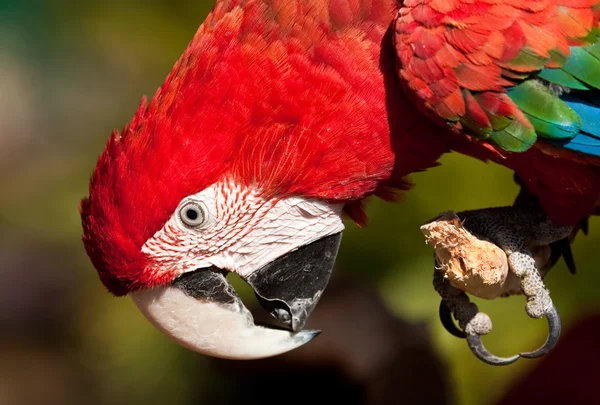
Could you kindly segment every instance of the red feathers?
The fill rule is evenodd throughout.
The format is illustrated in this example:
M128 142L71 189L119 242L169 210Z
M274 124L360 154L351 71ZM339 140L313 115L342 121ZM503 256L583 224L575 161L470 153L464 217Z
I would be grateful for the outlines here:
M559 10L582 18L579 25L561 18L548 20L559 9L549 1L495 0L406 0L396 27L397 55L388 28L394 15L394 0L221 0L217 4L148 106L143 102L129 126L111 136L92 177L89 198L82 200L81 211L86 249L107 289L118 295L170 281L174 274L152 272L140 247L164 225L182 199L227 176L242 184L261 189L266 197L282 197L292 194L348 203L346 212L363 223L360 200L371 194L389 197L389 188L406 189L405 175L434 166L440 155L452 148L482 159L493 159L517 170L533 189L544 193L543 169L553 164L569 170L575 180L556 183L574 191L542 203L555 210L571 202L584 206L578 199L590 187L598 192L591 174L570 162L555 161L539 149L526 153L530 160L503 156L485 143L473 143L466 137L448 136L416 110L411 98L402 92L396 69L396 54L402 64L401 75L417 97L442 118L455 121L467 113L474 125L488 125L477 106L509 112L511 107L502 96L472 95L469 90L500 90L508 81L500 75L535 69L548 62L548 50L569 51L566 39L578 34L591 21L585 12L591 1L558 1L571 4ZM543 60L539 66L523 64L517 56L528 46ZM525 23L556 35L533 42Z
M528 120L506 94L505 86L511 86L513 82L546 66L551 67L560 65L570 53L569 45L582 44L582 38L599 22L600 0L406 0L398 13L395 23L395 42L398 59L398 73L406 89L423 111L443 127L450 127L461 135L440 136L439 142L451 143L453 149L483 160L489 159L515 170L539 198L546 212L557 222L571 225L590 213L597 201L600 190L600 162L583 158L572 152L561 152L539 140L532 149L519 153L509 153L491 144L463 135L476 134L483 138L492 131L492 118L507 116L515 119L525 127L532 128Z
M267 1L219 1L147 108L143 103L130 124L120 134L115 132L99 160L90 185L90 198L83 201L81 208L86 248L105 285L117 295L170 280L172 274L150 274L140 248L169 218L182 198L198 192L227 175L239 183L256 187L269 196L299 195L337 201L359 200L387 185L405 187L400 175L432 165L441 152L433 147L431 161L411 157L396 165L390 138L390 120L396 120L395 127L401 135L418 129L419 118L398 94L386 98L380 56L382 38L393 16L392 0L337 0L327 4L325 0L297 1ZM407 112L408 116L387 117L386 102L394 107L391 111ZM393 51L389 49L388 68L394 67Z
M510 78L520 74L534 72L546 66L555 66L559 62L553 58L552 52L565 56L569 54L569 41L573 42L586 35L595 24L593 6L597 0L406 0L399 13L395 28L395 38L400 65L399 74L411 91L417 95L429 114L433 112L441 119L448 121L458 130L464 129L459 121L467 112L467 93L471 91L505 92L504 87L512 85ZM467 90L463 98L459 89Z

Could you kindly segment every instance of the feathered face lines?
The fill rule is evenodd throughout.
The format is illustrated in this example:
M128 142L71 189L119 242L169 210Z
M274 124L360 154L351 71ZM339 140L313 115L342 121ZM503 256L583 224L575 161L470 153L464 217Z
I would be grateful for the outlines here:
M302 246L322 237L339 232L343 229L341 218L341 204L331 205L323 202L295 197L280 199L265 199L255 190L239 186L229 180L213 185L201 192L183 199L165 226L144 244L142 251L148 258L151 264L150 273L158 275L165 272L178 276L188 271L213 266L246 276L255 270L296 247Z
M178 275L193 269L211 266L216 259L211 257L227 249L231 244L251 231L251 222L257 214L261 217L266 213L275 202L273 201L265 207L267 201L248 198L251 193L247 190L243 191L231 183L227 182L210 187L202 192L183 199L163 228L144 244L142 251L151 258L156 271L172 271ZM190 217L190 212L196 212L193 216L197 218L195 223Z

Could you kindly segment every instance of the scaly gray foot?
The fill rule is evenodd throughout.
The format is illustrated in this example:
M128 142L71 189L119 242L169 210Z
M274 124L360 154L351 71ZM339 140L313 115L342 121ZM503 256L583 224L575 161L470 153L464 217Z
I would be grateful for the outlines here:
M492 327L491 320L486 314L479 312L476 305L470 302L465 292L452 286L437 269L437 261L434 276L434 287L443 299L440 308L440 317L447 330L455 336L466 337L470 348L476 356L488 364L499 365L511 364L520 357L534 358L548 353L557 343L561 329L560 318L541 277L552 266L546 266L542 269L538 269L530 247L549 246L568 237L574 228L554 225L538 208L498 207L457 213L465 228L479 238L488 240L500 247L506 254L510 271L519 278L520 293L527 297L526 310L528 315L533 318L547 317L550 331L546 343L536 351L523 353L507 358L497 357L487 351L481 342L481 336L490 332ZM452 317L457 320L460 330L453 324ZM548 260L557 262L555 257Z

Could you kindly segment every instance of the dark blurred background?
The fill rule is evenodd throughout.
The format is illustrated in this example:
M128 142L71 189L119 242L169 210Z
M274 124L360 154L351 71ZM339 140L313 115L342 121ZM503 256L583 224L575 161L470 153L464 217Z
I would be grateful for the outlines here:
M211 8L213 0L90 0L84 1L0 0L0 329L0 403L4 405L55 404L304 404L319 400L356 404L505 404L532 403L546 395L545 403L600 403L592 393L599 379L599 298L600 220L592 219L590 237L578 237L573 249L579 266L576 277L569 274L562 260L546 280L565 323L564 338L555 352L543 360L523 361L508 367L490 367L473 358L465 342L448 335L439 324L437 314L439 299L432 287L432 250L425 244L419 226L440 212L511 204L518 190L508 170L453 154L442 159L443 167L413 176L416 186L400 206L373 200L368 205L369 225L363 230L348 222L334 279L308 325L324 330L317 340L287 355L256 362L219 361L195 354L172 343L147 323L128 298L114 298L105 292L85 254L80 240L79 199L86 194L89 176L112 128L120 128L130 119L142 96L154 93ZM527 319L522 296L491 302L477 302L494 319L494 332L484 340L490 349L503 356L535 348L545 340L546 322ZM244 298L251 302L251 290L236 281Z

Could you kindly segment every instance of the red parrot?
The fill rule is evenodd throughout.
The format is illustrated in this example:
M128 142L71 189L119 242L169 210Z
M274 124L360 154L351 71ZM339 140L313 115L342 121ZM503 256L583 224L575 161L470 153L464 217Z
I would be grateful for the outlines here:
M260 0L219 0L155 95L142 103L128 126L112 133L91 177L89 195L80 202L84 246L105 287L116 296L130 295L149 321L175 341L193 350L218 357L247 359L273 356L309 342L319 331L301 330L329 281L342 234L344 213L362 225L366 219L361 202L370 195L392 200L396 193L410 188L405 176L436 166L440 156L453 150L484 160L490 160L512 168L540 205L526 217L519 230L541 216L548 229L528 232L527 240L547 244L559 240L594 209L600 190L600 135L595 117L599 117L598 0L544 0L524 2L489 0ZM225 277L228 272L238 273L254 290L261 305L288 329L258 326ZM530 267L519 267L530 255L513 228L494 225L489 238L496 236L522 278L532 281ZM536 317L553 308L546 293L538 302ZM493 222L506 216L491 214ZM501 238L520 242L507 245Z

